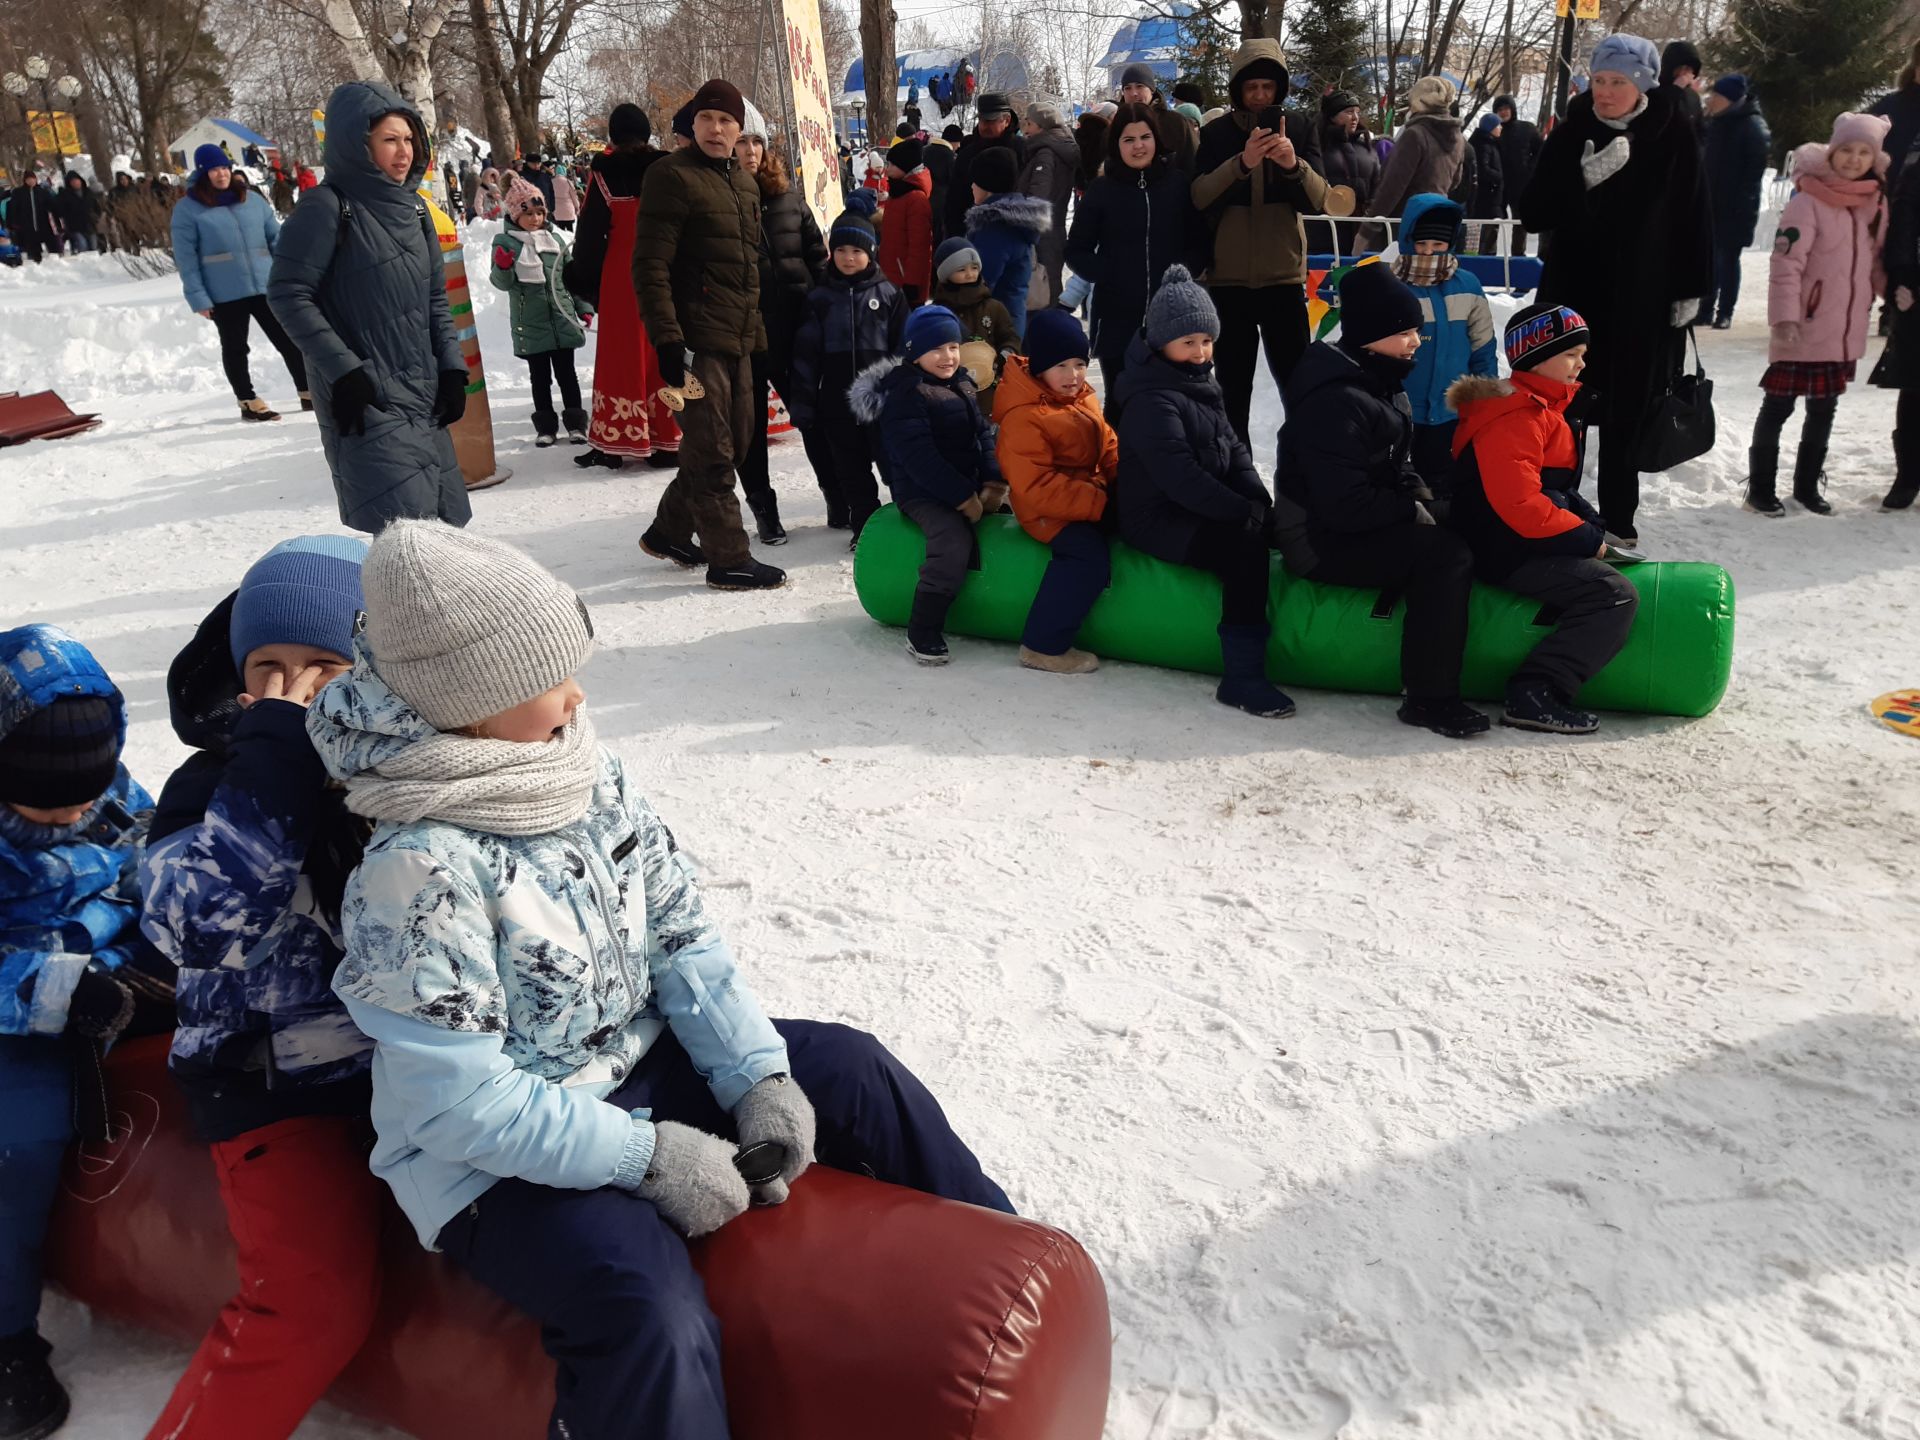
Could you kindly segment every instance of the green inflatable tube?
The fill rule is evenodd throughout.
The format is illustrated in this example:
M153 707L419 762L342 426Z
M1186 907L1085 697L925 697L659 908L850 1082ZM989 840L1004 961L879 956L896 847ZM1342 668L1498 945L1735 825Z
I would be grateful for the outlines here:
M1623 572L1640 591L1640 605L1627 647L1581 692L1580 701L1595 708L1688 716L1706 715L1719 703L1729 683L1734 631L1733 584L1725 569L1707 563L1659 562L1627 567ZM1277 682L1324 689L1393 694L1401 690L1399 655L1404 608L1379 592L1321 584L1289 576L1275 556L1273 567L1268 672ZM1159 561L1116 541L1112 546L1112 580L1077 637L1079 644L1104 657L1201 672L1219 673L1220 584L1212 574ZM1017 642L1051 553L1004 514L978 525L981 568L970 573L947 619L951 632ZM1540 603L1484 584L1474 586L1462 680L1463 694L1486 701L1502 698L1507 678L1546 631ZM905 625L924 552L924 535L891 504L874 515L863 529L855 559L856 590L864 610L881 624Z

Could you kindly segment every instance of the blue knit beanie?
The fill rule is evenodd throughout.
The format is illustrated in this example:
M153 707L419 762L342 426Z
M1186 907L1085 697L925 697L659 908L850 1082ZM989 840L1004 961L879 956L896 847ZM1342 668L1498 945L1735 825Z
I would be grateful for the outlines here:
M368 543L356 537L322 535L299 537L279 543L253 564L241 581L230 618L230 650L237 671L243 671L248 653L271 644L300 644L351 658L355 622L364 605L360 571Z
M1480 116L1477 127L1481 133L1490 134L1501 125L1501 121L1497 115L1490 112Z
M1044 371L1071 358L1090 359L1090 349L1088 339L1078 320L1071 313L1056 309L1043 309L1029 314L1026 334L1023 338L1023 348L1029 362L1030 373L1037 379Z
M1728 73L1720 76L1711 87L1713 92L1720 95L1732 104L1737 105L1746 97L1749 83L1746 76L1736 73Z
M1644 93L1653 90L1658 83L1660 68L1660 55L1651 42L1641 37L1619 32L1605 38L1595 47L1589 67L1589 74L1608 72L1624 75Z
M847 246L855 246L863 250L870 257L875 254L878 240L873 224L863 215L849 208L834 220L829 231L827 242L829 250Z
M198 147L194 154L194 164L196 169L202 173L219 168L232 169L235 163L218 144L207 143Z
M965 338L959 319L952 310L940 305L926 305L912 311L904 328L901 350L902 355L911 361L939 346L950 343L961 344Z

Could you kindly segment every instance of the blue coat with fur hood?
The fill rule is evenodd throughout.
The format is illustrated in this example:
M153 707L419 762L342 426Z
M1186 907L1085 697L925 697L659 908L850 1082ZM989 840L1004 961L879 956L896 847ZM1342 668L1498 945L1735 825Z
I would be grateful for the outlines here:
M72 990L90 961L116 971L129 963L140 947L136 852L154 802L121 764L109 789L76 823L61 828L35 824L0 804L0 1036L57 1036L65 1029ZM80 696L110 699L118 710L120 741L124 743L127 716L120 692L88 649L70 634L51 626L30 625L0 633L0 739L58 698Z
M1034 247L1053 225L1052 207L1047 200L1009 192L994 196L970 208L966 215L966 237L981 259L981 280L1009 312L1017 332L1024 338L1028 291L1034 267Z
M909 360L887 360L874 363L856 377L848 397L853 417L864 424L878 423L882 473L896 502L930 499L958 508L988 485L1002 483L993 429L979 403L975 381L965 366L944 382Z
M446 1221L506 1176L568 1190L638 1185L653 1155L653 1123L605 1101L669 1028L724 1108L731 1110L756 1082L789 1069L786 1045L741 976L668 829L648 803L629 788L620 759L601 747L596 784L582 818L546 834L502 836L436 820L379 823L342 906L347 952L333 985L357 1024L375 1042L373 1116L378 1137L371 1161L430 1248ZM324 688L307 715L308 732L333 776L347 783L439 734L380 678L361 644L352 672Z

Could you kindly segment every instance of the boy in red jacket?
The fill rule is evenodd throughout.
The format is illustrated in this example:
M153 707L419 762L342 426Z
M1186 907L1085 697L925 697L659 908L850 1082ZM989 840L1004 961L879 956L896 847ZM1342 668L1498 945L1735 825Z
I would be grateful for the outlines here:
M924 149L921 140L910 137L899 140L887 151L888 198L883 208L879 261L882 274L906 295L911 308L926 304L932 283L933 245L931 202L932 178L923 163Z
M1597 730L1598 715L1572 708L1579 691L1627 642L1637 607L1638 591L1608 563L1604 523L1579 491L1585 431L1570 424L1565 413L1578 391L1590 335L1584 319L1567 307L1537 304L1515 313L1504 333L1512 379L1468 376L1453 383L1446 401L1461 416L1453 442L1456 461L1450 523L1472 547L1479 579L1546 602L1561 615L1555 631L1538 644L1509 680L1502 724L1569 735Z

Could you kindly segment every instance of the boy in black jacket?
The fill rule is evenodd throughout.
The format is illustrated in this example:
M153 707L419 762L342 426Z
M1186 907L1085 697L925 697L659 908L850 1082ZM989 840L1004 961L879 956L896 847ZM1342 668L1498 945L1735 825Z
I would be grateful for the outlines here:
M1156 558L1214 572L1224 585L1220 635L1224 676L1215 694L1219 702L1269 719L1293 715L1295 703L1265 677L1271 561L1267 538L1273 504L1232 424L1211 362L1221 323L1208 294L1181 265L1172 265L1146 308L1144 336L1135 340L1108 408L1120 444L1115 493L1122 539Z
M1284 561L1291 572L1318 581L1346 586L1394 588L1406 601L1401 667L1407 698L1397 712L1402 722L1458 739L1488 731L1488 717L1462 702L1459 685L1473 575L1472 552L1460 538L1436 524L1420 498L1428 494L1411 460L1414 429L1403 385L1421 341L1422 308L1417 294L1382 263L1351 270L1340 285L1341 333L1337 343L1315 342L1289 377L1276 472L1277 518Z
M873 258L877 239L870 221L850 210L836 219L827 238L832 254L822 280L806 297L804 315L794 343L791 393L783 395L797 427L822 436L831 459L827 471L816 470L816 479L827 501L829 528L853 530L853 542L880 502L872 468L878 454L870 428L854 418L848 403L849 388L863 367L875 359L892 356L899 344L909 309L903 296L881 273Z
M906 323L899 361L881 361L863 371L852 387L850 402L856 419L879 426L883 473L899 509L926 533L926 553L908 622L908 653L921 665L945 665L950 658L942 627L976 553L973 525L1006 496L992 428L978 403L975 381L959 361L963 334L958 318L944 306L928 305L913 311Z

